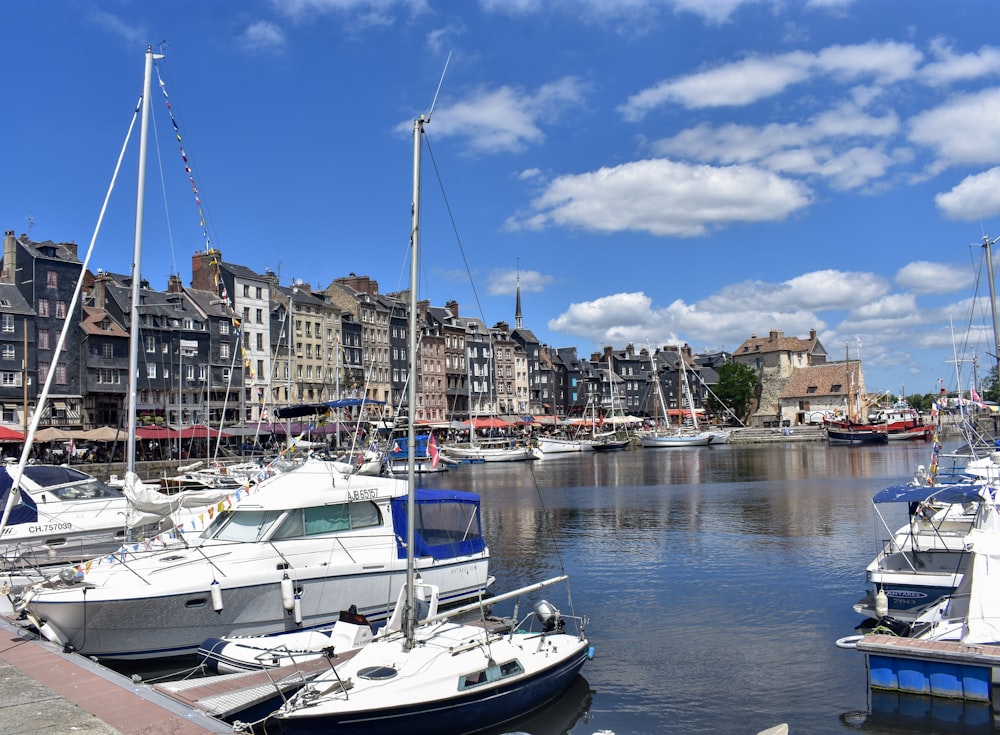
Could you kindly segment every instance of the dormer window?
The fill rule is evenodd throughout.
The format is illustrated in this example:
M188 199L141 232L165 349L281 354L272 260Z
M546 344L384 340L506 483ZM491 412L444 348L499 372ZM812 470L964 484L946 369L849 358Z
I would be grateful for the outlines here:
M831 387L831 392L834 393L840 393L842 390L842 385L840 384L833 384Z

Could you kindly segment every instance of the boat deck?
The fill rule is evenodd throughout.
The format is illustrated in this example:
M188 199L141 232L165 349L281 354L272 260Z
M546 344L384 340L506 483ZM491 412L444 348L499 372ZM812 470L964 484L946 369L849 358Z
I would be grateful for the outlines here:
M872 654L977 665L981 666L1000 667L1000 645L990 644L965 644L955 641L932 641L886 635L875 634L865 636L858 641L857 650L867 654Z
M218 718L226 718L277 697L279 689L282 693L290 693L319 674L330 669L330 662L324 657L319 657L265 671L257 671L228 674L157 683L151 686L154 690L188 707ZM336 662L340 663L352 657L356 651L336 655Z

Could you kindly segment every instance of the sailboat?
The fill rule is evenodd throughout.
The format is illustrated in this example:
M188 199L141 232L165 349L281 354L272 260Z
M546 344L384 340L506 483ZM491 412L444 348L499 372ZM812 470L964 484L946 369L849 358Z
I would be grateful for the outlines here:
M428 618L416 625L413 592L416 580L411 543L407 544L408 570L401 630L374 639L348 660L334 666L302 688L272 715L285 735L332 732L371 735L406 732L410 735L471 733L502 724L540 708L566 691L593 652L584 632L586 618L564 614L543 599L525 619L489 620L484 615L480 622L455 622L459 615L485 611L486 601ZM409 349L410 366L416 365L417 274L420 206L419 191L422 136L429 114L413 121L414 168L411 243L411 309ZM491 598L490 604L524 596L566 579L562 576ZM408 421L408 439L412 448L415 437L412 415ZM414 381L410 381L410 405L415 405ZM409 480L416 481L411 459Z
M661 433L658 426L651 433L647 433L641 436L640 440L644 448L668 448L702 446L706 446L710 444L713 438L712 432L699 431L697 415L686 376L686 367L683 354L679 354L678 364L681 376L682 390L688 403L694 425L694 432L689 432L671 429L669 416L653 352L649 351L653 379L659 408L664 414L668 428L667 432Z
M165 545L129 547L18 591L11 603L48 638L68 649L99 658L132 659L193 655L207 638L231 635L257 635L331 626L351 605L375 624L384 621L408 574L419 573L425 582L439 587L441 604L457 604L480 597L492 582L488 574L489 551L482 535L478 495L455 491L416 490L413 481L359 475L323 458L311 457L236 494L234 502L211 507L200 527ZM147 50L143 106L148 105L153 54ZM134 457L134 432L130 432L129 454ZM140 173L145 149L145 135L140 150Z

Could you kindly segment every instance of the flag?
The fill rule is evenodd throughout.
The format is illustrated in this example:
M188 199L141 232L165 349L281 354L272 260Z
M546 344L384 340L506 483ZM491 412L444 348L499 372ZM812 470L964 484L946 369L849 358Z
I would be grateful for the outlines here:
M973 386L970 393L972 401L978 403L983 402L978 393Z
M395 440L391 449L391 453L395 455L402 454L403 450L399 440Z
M440 453L435 435L431 432L428 442L428 453L431 459L431 465L433 469L440 463Z

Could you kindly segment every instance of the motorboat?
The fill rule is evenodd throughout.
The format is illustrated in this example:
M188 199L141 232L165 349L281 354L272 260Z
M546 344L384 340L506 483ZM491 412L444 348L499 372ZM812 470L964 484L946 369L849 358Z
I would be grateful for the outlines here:
M257 635L332 626L341 610L355 603L359 612L374 622L384 620L406 577L406 502L409 485L406 480L339 473L331 462L313 457L258 484L247 498L216 514L201 534L184 533L181 544L96 559L77 572L58 575L24 589L11 601L56 643L97 658L129 659L192 655L206 638L233 635ZM415 500L420 517L415 539L418 572L426 583L439 585L442 603L455 603L482 594L488 586L488 549L481 532L479 497L456 491L417 490Z
M66 465L29 464L23 467L7 523L0 532L0 554L4 571L24 571L54 566L71 564L118 549L131 535L140 537L156 534L174 525L167 516L156 513L137 512L121 489L114 488L91 475ZM0 507L5 507L12 493L17 465L9 464L0 467Z
M995 498L996 486L990 483L976 482L930 485L915 483L887 487L874 496L873 504L876 515L890 536L878 554L866 568L866 578L870 588L865 597L853 605L856 612L877 620L887 616L906 622L914 621L929 609L955 594L967 573L972 556L969 550L969 538L972 531L993 528L998 511ZM892 532L880 508L886 504L905 505L909 522Z

